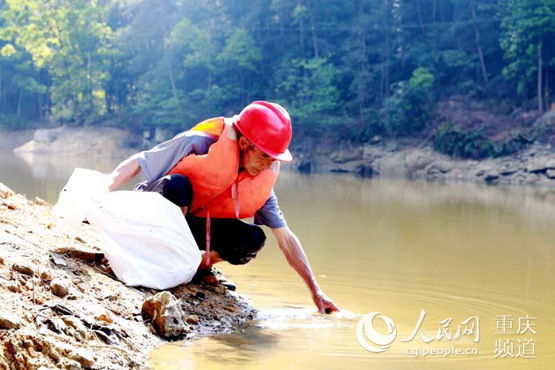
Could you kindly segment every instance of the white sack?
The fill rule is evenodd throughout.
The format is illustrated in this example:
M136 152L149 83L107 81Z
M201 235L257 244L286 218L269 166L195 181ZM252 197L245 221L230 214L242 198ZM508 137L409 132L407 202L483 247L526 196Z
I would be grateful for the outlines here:
M60 193L58 201L53 210L57 214L63 217L71 223L74 227L78 227L85 218L85 209L88 208L92 197L98 194L108 192L108 188L112 181L110 177L97 171L80 168L75 168L69 180Z
M80 222L85 218L97 228L103 249L113 271L119 279L128 285L145 287L163 290L191 281L201 261L201 255L190 229L180 209L158 193L147 192L120 191L108 193L104 180L107 176L95 171L76 169L63 191L56 207L62 216L69 217L72 222Z

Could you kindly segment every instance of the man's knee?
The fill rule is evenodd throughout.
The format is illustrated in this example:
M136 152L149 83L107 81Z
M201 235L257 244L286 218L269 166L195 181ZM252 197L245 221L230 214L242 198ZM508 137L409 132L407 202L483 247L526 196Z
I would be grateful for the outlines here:
M253 225L247 225L246 232L245 230L244 244L235 249L233 257L228 260L229 263L237 265L246 264L256 257L265 244L266 236L264 232L261 227Z
M186 206L190 208L191 204L192 204L193 192L192 186L190 180L185 176L177 174L173 174L165 177L163 186L162 191L162 195L173 203L180 207Z
M266 240L266 236L264 232L261 227L257 226L252 227L251 236L251 243L250 243L256 251L259 251L264 245Z

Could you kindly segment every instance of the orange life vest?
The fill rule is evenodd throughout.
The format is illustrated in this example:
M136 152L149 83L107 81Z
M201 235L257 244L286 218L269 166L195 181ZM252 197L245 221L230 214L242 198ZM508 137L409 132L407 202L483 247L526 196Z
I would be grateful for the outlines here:
M261 172L256 176L249 176L245 170L239 173L240 151L237 138L237 133L230 120L220 117L206 120L200 123L190 130L191 134L199 134L215 138L217 141L211 145L207 154L201 155L192 154L181 159L169 173L187 176L191 182L193 190L193 198L190 213L199 217L206 217L209 213L212 218L243 218L252 217L258 209L262 207L269 197L274 184L279 174L279 162L275 162L267 169Z

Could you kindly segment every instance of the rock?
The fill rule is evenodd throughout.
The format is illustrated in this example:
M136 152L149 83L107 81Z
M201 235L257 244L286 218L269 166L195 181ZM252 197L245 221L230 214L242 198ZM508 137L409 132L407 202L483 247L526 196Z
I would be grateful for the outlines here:
M531 173L527 175L524 180L524 184L533 185L534 185L538 182L539 178L539 177L537 174Z
M194 315L189 315L187 318L187 322L192 324L196 324L200 321L199 320L198 316Z
M555 160L551 160L547 161L547 162L545 166L548 169L555 169Z
M433 163L426 168L426 173L429 175L438 175L442 173L439 168L436 167L434 163Z
M62 319L65 325L74 329L83 339L87 339L87 329L81 320L73 316L64 316Z
M7 289L14 293L19 293L21 292L21 288L20 287L17 283L11 282L7 284Z
M105 322L109 324L113 323L113 319L106 313L105 313L95 316L95 320Z
M436 163L437 168L443 173L447 173L451 171L454 167L454 166L453 162L447 161L440 161Z
M484 181L488 183L491 183L496 181L499 180L499 176L500 176L499 172L495 170L491 170L484 174Z
M508 163L503 164L499 170L499 173L504 176L509 176L519 171L520 167L517 163L510 162Z
M68 293L69 289L68 283L61 279L57 278L53 280L52 280L50 284L51 289L53 294L61 298L65 297Z
M7 199L7 198L12 196L16 194L12 191L12 190L2 183L0 183L0 199Z
M34 202L37 205L43 206L46 205L46 202L42 199L38 197L35 197Z
M16 271L26 275L33 276L34 274L34 270L32 266L26 263L22 262L17 262L19 263L15 263L12 265L12 269Z
M363 146L362 151L362 158L365 164L366 163L370 163L374 160L378 158L381 158L384 154L384 148L381 146L373 146L367 144Z
M58 317L53 317L48 319L44 322L47 324L48 329L56 333L61 334L64 332L67 327L62 319Z
M64 364L58 364L58 368L62 369L77 370L82 369L81 365L77 362L77 361L66 358L64 358L63 361Z
M150 321L157 334L168 339L179 339L186 335L191 329L187 323L180 305L178 301L171 293L165 291L159 293L145 301L142 306L142 314L144 319Z
M396 153L394 154L375 159L372 163L372 166L374 173L378 173L380 176L396 178L408 177L408 172L407 168L405 164L405 159L406 155L403 153Z
M523 184L525 182L526 178L525 174L519 173L512 178L513 182L519 184Z
M44 281L51 281L53 280L53 276L50 270L44 269L39 273L39 277Z
M428 174L432 175L436 175L443 174L450 172L454 167L455 166L451 163L447 161L439 161L431 163L426 170Z
M464 173L463 171L457 168L454 168L454 169L447 174L446 174L445 178L447 179L454 180L458 180L456 181L463 179L465 174Z
M361 159L363 154L361 147L351 145L350 143L344 144L346 143L341 143L339 149L335 151L330 155L330 159L336 163L345 163L350 161L357 160Z
M77 362L83 367L85 368L89 368L93 365L95 361L93 356L89 352L82 349L77 349L68 353L67 356L68 358Z
M227 289L224 285L218 284L216 285L212 285L210 286L210 290L211 290L215 293L220 295L224 295L226 293Z
M405 166L407 169L407 174L411 174L417 171L424 169L434 161L433 157L421 151L413 151L405 157Z
M546 174L547 178L551 179L555 179L555 170L553 169L548 169L546 172Z
M543 172L547 169L546 164L547 161L544 159L539 159L541 160L536 160L529 163L526 167L527 171L531 173Z
M17 329L21 327L22 322L20 318L11 314L11 313L4 312L0 312L0 329Z
M11 202L3 201L3 205L4 205L10 210L17 210L18 208L16 204Z

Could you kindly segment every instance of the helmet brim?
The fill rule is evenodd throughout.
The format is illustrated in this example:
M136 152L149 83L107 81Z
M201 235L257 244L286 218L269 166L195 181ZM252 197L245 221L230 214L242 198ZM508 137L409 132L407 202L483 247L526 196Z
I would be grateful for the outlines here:
M252 139L247 136L239 126L236 121L235 123L234 121L233 126L236 129L252 143L259 149L264 152L264 153L277 160L284 162L289 162L293 159L292 155L288 149L287 149L282 153L278 153L272 152L266 149L266 150L257 146L253 143Z
M292 161L293 158L292 155L288 149L286 149L286 151L282 153L270 153L266 151L264 151L266 154L275 159L284 162L288 162Z

